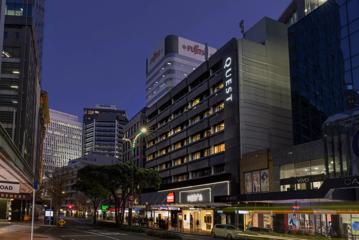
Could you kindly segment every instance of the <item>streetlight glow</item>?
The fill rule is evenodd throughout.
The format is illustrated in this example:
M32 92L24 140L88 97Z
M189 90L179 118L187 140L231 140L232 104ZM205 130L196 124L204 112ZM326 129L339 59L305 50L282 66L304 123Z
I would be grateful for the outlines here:
M146 132L147 134L148 130L146 127L142 127L140 131L141 131L141 133L145 134Z

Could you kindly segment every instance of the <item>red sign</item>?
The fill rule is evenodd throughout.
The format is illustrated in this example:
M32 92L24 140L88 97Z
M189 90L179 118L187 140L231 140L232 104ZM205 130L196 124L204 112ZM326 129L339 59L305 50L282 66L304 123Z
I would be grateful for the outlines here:
M171 192L167 194L167 203L174 203L175 201L175 193L173 192Z
M183 44L182 47L185 50L191 52L196 55L198 54L199 55L205 55L205 50L199 48L201 47L198 45L187 45Z

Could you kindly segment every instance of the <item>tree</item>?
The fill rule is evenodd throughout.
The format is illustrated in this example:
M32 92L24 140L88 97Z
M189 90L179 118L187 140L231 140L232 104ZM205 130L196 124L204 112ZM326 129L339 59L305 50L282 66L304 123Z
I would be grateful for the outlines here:
M68 172L67 172L62 168L55 170L55 172L50 177L45 180L44 185L45 198L49 197L51 206L52 208L53 206L55 215L57 215L67 196L66 187L67 182L68 178Z
M110 193L115 203L115 216L117 225L123 224L125 208L133 189L133 194L139 194L145 188L158 188L160 182L160 178L158 172L152 169L137 168L136 166L125 163L109 166L103 166L102 169L104 173L102 176L105 176L101 180L103 187L107 189ZM120 208L121 212L121 215L118 214Z
M96 224L97 216L97 212L98 208L102 201L108 197L109 193L103 186L101 181L96 181L99 179L103 179L104 172L102 171L102 167L98 166L92 166L90 165L83 168L78 171L77 176L76 189L82 192L91 200L94 212L93 217L93 224Z

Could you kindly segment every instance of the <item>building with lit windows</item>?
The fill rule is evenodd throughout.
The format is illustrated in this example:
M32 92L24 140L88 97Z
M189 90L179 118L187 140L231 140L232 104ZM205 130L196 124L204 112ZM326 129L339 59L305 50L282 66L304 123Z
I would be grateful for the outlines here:
M97 105L93 108L84 108L83 125L83 135L82 152L83 156L92 153L99 155L111 156L116 158L122 160L123 152L123 145L124 127L128 122L126 112L125 110L118 109L113 105Z
M50 109L50 122L47 127L44 144L44 153L43 151L44 159L45 175L49 176L57 167L61 167L66 166L69 161L70 160L81 157L82 151L82 123L77 116L62 112Z
M150 106L163 96L172 88L185 78L197 67L216 51L216 49L209 47L202 43L200 43L174 35L168 35L162 40L160 47L153 52L146 60L146 98L147 106Z
M157 169L162 179L160 191L141 194L141 201L152 206L152 212L147 212L148 216L169 222L169 228L181 227L184 231L211 231L214 223L227 223L215 220L214 201L215 196L230 196L239 193L241 177L240 172L241 155L265 148L275 148L292 145L292 136L289 67L287 44L287 26L268 18L264 18L247 31L244 39L232 39L159 100L146 110L147 124L150 133L147 137L146 159L145 167ZM268 165L262 173L268 172Z
M294 143L298 144L318 139L322 137L321 125L331 115L359 106L359 2L355 0L294 0L284 12L279 20L289 25L288 33L293 112L293 121Z

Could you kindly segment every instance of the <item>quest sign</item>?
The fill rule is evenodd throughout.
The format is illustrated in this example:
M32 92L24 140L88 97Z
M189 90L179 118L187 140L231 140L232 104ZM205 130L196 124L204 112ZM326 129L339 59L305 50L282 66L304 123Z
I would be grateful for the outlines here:
M20 191L20 185L19 183L7 182L0 182L0 193L19 193Z

